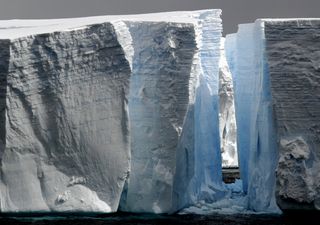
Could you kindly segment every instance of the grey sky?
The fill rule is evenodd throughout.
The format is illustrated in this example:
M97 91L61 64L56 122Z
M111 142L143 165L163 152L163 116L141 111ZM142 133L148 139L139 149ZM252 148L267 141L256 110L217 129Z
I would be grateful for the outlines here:
M257 18L292 17L320 17L320 0L0 0L0 19L29 18L27 19L47 18L76 17L115 14L129 14L166 11L187 10L193 10L211 8L220 8L224 11L222 16L225 33L231 33L237 31L237 24L251 22Z

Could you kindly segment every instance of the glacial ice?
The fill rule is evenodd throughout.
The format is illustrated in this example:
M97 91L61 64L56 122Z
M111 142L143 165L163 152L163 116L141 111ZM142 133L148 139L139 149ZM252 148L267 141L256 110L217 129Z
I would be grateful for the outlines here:
M238 135L238 142L240 161L240 168L244 191L248 197L248 208L257 211L278 212L276 200L281 209L318 208L319 190L319 153L317 146L319 138L319 112L317 87L319 82L319 69L317 32L320 24L318 19L259 19L255 23L239 25L238 33L226 36L226 54L234 79L237 125L239 130Z
M319 67L320 63L319 56L319 50L320 46L319 41L320 23L320 19L289 19L287 20L265 20L265 27L266 45L270 77L270 83L276 123L275 123L279 153L279 157L277 169L277 183L276 190L277 202L282 209L293 209L300 208L319 209L320 187L320 152L319 148L320 132L320 111L319 92L320 76Z
M200 213L279 212L278 204L283 209L299 208L301 203L310 208L320 209L319 116L318 89L319 83L318 36L319 20L281 20L259 19L254 23L240 25L238 33L227 35L225 42L221 37L222 26L220 16L222 10L200 10L202 11L160 13L139 15L111 16L50 20L20 20L0 21L0 212L91 212L102 213L118 211L164 213L180 211L184 213ZM240 167L241 179L232 184L224 184L222 180L222 167Z
M240 172L241 178L243 182L243 190L248 199L247 208L254 211L275 212L279 211L275 201L275 172L278 152L276 146L276 141L272 111L272 103L270 91L268 67L265 55L265 42L263 22L259 20L252 24L240 24L238 33L226 36L226 54L234 80L234 84L236 111L236 116L238 131L238 148Z
M193 12L179 12L138 15L49 20L22 20L2 21L0 35L2 52L1 71L3 78L2 111L1 184L1 212L85 211L100 212L116 211L121 198L121 210L139 212L153 212L157 213L174 211L199 200L214 200L217 195L223 196L221 176L221 162L219 132L219 65L221 28L220 10L205 10ZM30 205L31 200L36 204Z
M117 210L123 186L130 168L129 123L128 119L127 100L131 71L123 49L119 43L113 25L108 22L95 25L90 25L75 30L36 34L18 37L6 36L7 27L1 34L1 91L1 179L0 184L1 212L47 212L51 211L98 212L109 212ZM6 22L2 22L0 26L7 26Z

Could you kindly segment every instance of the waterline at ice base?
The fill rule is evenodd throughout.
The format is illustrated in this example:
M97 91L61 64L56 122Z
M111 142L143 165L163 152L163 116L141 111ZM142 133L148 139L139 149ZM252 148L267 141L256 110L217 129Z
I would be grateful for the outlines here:
M0 213L98 213L124 212L166 214L178 213L183 214L260 214L264 213L277 214L292 210L320 210L320 19L259 19L252 23L239 25L238 33L222 36L221 9L208 10L44 20L0 20Z

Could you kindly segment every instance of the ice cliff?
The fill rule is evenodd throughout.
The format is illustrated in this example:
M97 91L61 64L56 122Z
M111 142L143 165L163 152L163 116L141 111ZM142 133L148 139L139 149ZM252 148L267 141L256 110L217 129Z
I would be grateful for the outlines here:
M251 24L241 24L236 34L227 35L225 42L221 38L222 26L220 16L222 10L202 10L190 12L177 12L120 16L105 16L84 18L49 20L20 20L0 21L0 212L87 212L104 213L117 211L163 213L174 212L184 209L184 213L201 212L279 212L278 204L282 209L305 208L320 208L319 101L319 51L318 40L319 20L278 20L260 19ZM222 180L222 167L237 167L239 164L241 179L232 184L225 184Z
M131 70L123 49L118 40L114 26L110 23L102 23L77 29L35 34L12 38L11 34L1 33L1 150L1 179L0 184L1 212L19 212L76 211L109 212L117 209L122 189L130 168L130 147L128 113L127 107Z
M203 11L121 16L106 16L85 18L50 20L13 20L0 22L1 56L1 151L0 212L107 212L116 211L120 205L121 210L137 212L171 212L201 200L213 201L224 194L221 178L221 163L219 129L219 67L221 27L220 10L203 10Z
M320 76L319 67L320 63L319 56L320 42L319 44L320 20L316 19L294 19L292 20L273 20L265 22L266 45L270 75L270 82L274 108L274 113L276 122L277 146L279 150L279 157L277 169L277 198L279 206L283 209L305 208L315 208L319 210L320 190L320 147L320 111L319 92Z
M238 128L238 141L241 177L244 184L243 188L248 197L248 208L257 211L277 211L276 200L282 210L319 208L319 153L318 149L319 135L319 129L318 82L319 48L318 44L319 20L313 19L261 19L251 24L241 24L236 34L228 35L226 39L226 54L231 71L234 75L234 80L237 124Z

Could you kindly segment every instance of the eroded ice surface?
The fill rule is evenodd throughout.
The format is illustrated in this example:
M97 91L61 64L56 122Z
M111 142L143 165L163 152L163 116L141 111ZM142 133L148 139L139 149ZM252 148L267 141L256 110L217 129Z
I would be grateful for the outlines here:
M225 191L221 184L221 163L218 114L219 64L221 27L220 10L206 10L193 12L179 12L121 16L107 16L84 18L49 20L13 20L0 22L1 54L2 93L1 140L1 212L26 211L82 211L107 212L117 210L122 195L121 208L128 211L157 213L177 210L187 204L201 200L212 201L224 195Z
M318 42L319 24L319 19L261 19L252 24L240 25L238 33L227 36L226 45L226 52L231 71L234 76L237 124L239 129L238 136L241 176L244 184L243 188L248 196L248 207L257 211L277 211L274 195L276 195L279 206L283 209L319 208L319 153L318 149L319 135L319 96L318 92L319 76L319 46Z
M128 119L127 100L131 70L112 24L106 22L70 31L38 34L1 41L1 179L0 184L1 212L46 212L50 211L75 212L108 212L117 210L122 189L130 167L129 123ZM3 37L7 29L0 32ZM1 22L1 27L7 23Z
M240 173L243 184L243 191L248 196L247 208L254 211L279 212L275 202L275 172L277 161L278 151L276 147L276 139L274 127L274 122L272 114L272 100L270 92L269 77L267 62L265 56L265 42L263 21L257 20L255 23L239 25L238 33L226 36L226 55L233 75L236 107L236 114L238 133L238 151L240 162Z
M291 20L266 20L265 25L266 45L270 75L271 93L272 93L276 124L278 147L280 155L277 170L277 198L279 206L283 209L290 209L306 207L319 209L320 189L320 153L319 148L320 132L320 110L319 93L320 75L319 68L320 62L319 55L320 43L319 45L320 23L320 19L293 19Z

